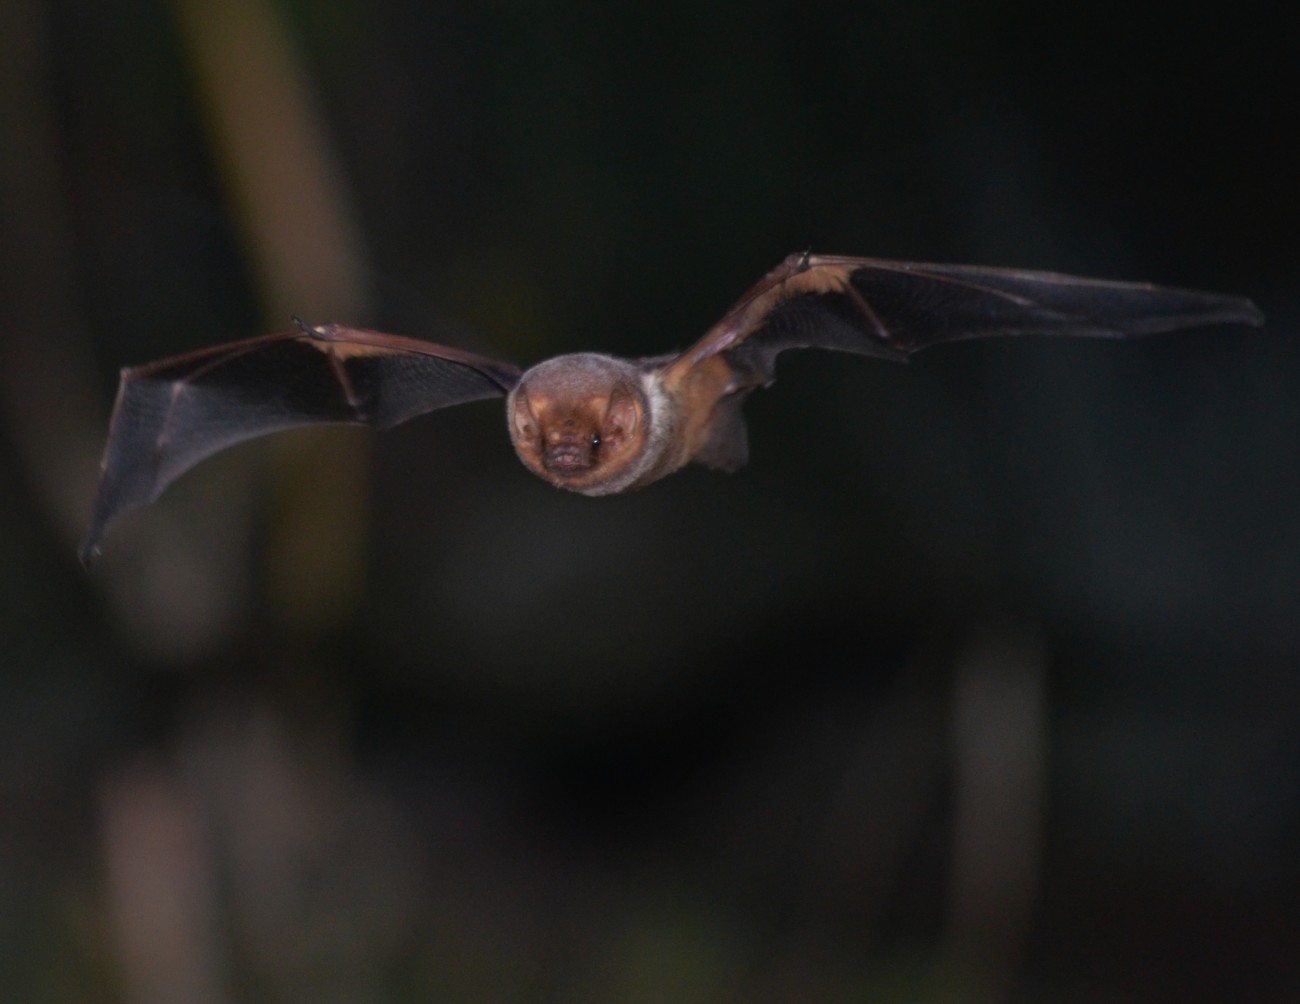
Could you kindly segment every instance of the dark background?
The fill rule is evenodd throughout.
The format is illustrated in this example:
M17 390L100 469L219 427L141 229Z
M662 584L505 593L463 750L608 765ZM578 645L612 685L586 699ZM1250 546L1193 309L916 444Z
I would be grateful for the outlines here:
M58 1001L415 1001L1291 1000L1300 984L1300 443L1295 32L1257 6L983 3L511 3L8 0L0 24L3 124L0 310L0 981L6 999ZM288 314L378 326L528 363L568 349L651 355L688 344L790 250L1033 267L1247 293L1270 318L1264 330L1217 328L1130 343L1002 341L947 346L900 366L841 356L786 357L777 386L750 401L752 464L732 478L692 469L635 496L596 500L557 493L518 467L494 402L438 413L380 437L349 428L287 434L214 458L115 529L89 575L75 561L119 366L284 326Z

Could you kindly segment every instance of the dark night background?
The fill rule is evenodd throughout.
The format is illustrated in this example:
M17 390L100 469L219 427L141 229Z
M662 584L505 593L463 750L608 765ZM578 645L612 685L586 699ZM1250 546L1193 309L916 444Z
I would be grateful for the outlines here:
M1300 223L1296 35L1269 6L986 3L620 3L7 0L0 12L0 632L0 996L13 1001L1291 1001L1300 987ZM751 466L732 477L691 469L638 495L600 500L559 494L521 470L494 402L434 414L382 436L346 428L280 435L212 459L115 529L89 575L75 561L119 366L285 326L289 313L397 330L526 363L566 350L654 354L691 342L785 253L807 247L821 252L1032 267L1246 293L1268 314L1263 330L1216 328L1134 342L993 341L938 348L903 366L834 355L787 356L775 387L750 400Z

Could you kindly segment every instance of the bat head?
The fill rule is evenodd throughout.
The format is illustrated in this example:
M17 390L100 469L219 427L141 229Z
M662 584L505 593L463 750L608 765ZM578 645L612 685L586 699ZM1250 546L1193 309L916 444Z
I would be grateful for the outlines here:
M645 450L647 427L647 402L636 367L626 362L597 354L585 353L558 357L535 366L525 373L508 400L509 429L517 454L528 469L555 486L587 494L600 494L621 489L621 477Z

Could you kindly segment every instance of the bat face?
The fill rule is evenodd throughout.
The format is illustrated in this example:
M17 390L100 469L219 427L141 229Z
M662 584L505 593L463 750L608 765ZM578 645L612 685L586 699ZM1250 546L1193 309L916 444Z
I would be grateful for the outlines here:
M526 371L507 401L509 429L517 455L531 471L557 487L589 494L605 494L608 486L635 469L646 448L648 403L637 368L619 359L586 353L557 357Z
M701 339L681 353L634 361L586 352L556 357L522 373L513 365L433 343L335 324L308 326L223 345L123 370L89 528L81 550L83 562L91 559L106 528L124 512L154 500L170 482L208 455L246 439L295 426L331 422L363 423L384 429L430 411L480 399L507 397L507 425L516 453L528 469L556 487L593 496L640 488L691 462L730 472L747 462L748 444L741 406L749 393L773 382L777 357L784 351L811 348L903 361L918 350L953 341L1000 336L1135 337L1213 324L1259 325L1263 316L1245 297L1022 270L804 254L790 255L756 284Z

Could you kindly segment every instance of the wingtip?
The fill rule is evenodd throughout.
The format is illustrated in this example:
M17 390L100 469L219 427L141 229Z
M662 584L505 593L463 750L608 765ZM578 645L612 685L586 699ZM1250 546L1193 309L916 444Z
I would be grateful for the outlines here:
M1254 327L1262 327L1266 319L1264 313L1248 298L1227 298L1218 311L1212 311L1203 324L1221 324Z
M88 534L82 541L78 549L78 557L84 570L89 572L102 552L98 537Z

